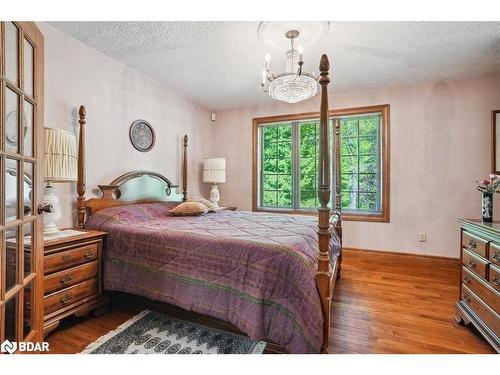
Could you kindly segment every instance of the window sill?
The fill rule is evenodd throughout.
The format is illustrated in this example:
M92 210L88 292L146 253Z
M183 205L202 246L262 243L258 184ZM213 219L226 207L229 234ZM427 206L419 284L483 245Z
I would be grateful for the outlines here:
M350 221L373 222L388 223L390 222L389 215L379 214L373 214L365 213L361 214L357 214L347 212L343 213L341 217L343 221ZM290 209L268 208L257 208L253 209L254 212L275 213L294 215L317 216L319 211L315 210L296 210ZM332 210L333 215L334 210Z

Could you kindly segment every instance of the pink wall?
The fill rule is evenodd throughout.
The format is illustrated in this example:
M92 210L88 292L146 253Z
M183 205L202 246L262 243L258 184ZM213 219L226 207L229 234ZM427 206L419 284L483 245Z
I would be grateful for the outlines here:
M344 222L344 243L346 247L352 247L454 257L459 257L457 219L461 217L478 217L480 204L479 192L474 189L474 181L490 172L490 118L492 109L500 109L500 73L478 78L434 83L421 86L335 95L334 88L330 93L330 107L343 108L381 104L391 104L391 172L390 223ZM221 204L234 205L247 210L251 210L252 178L252 118L263 116L314 111L319 110L319 96L308 101L294 105L275 103L256 107L232 109L218 112L215 128L214 149L218 156L227 158L227 183L221 186ZM427 232L427 243L418 242L418 232ZM495 217L500 219L500 197L496 198Z
M212 155L210 139L212 127L208 110L164 87L140 73L70 37L45 23L37 23L45 37L45 126L68 129L73 131L77 129L77 110L80 104L85 104L87 111L87 131L86 135L87 149L87 196L91 196L99 184L107 184L119 175L132 170L147 169L159 172L177 183L181 183L181 138L185 133L190 137L189 152L189 192L197 195L201 189L206 195L206 186L201 183L201 169L203 158ZM146 154L134 150L128 138L129 125L136 119L145 119L153 125L157 138L155 148ZM59 226L71 226L74 222L76 184L57 184L57 188L62 202L63 216Z

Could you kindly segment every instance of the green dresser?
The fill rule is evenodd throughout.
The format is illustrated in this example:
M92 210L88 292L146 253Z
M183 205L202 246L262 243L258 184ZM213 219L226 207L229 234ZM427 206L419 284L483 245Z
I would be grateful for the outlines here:
M500 353L500 240L500 222L484 223L479 220L463 219L459 221L461 226L460 235L461 270L460 297L456 304L456 321L461 323L474 325L477 329L496 351Z

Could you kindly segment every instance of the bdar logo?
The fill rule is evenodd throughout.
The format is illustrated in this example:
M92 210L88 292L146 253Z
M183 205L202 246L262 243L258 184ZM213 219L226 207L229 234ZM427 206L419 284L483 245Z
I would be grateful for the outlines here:
M5 353L6 352L10 354L13 354L17 349L17 343L15 342L10 342L9 340L5 340L0 346L0 351Z

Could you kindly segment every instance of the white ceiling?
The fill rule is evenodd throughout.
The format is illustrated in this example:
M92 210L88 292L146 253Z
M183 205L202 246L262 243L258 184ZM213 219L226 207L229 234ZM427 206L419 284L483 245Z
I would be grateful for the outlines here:
M259 85L266 52L271 53L271 70L280 71L284 68L284 56L289 44L282 35L273 35L274 42L264 43L259 39L258 30L259 22L50 22L53 26L100 51L130 66L212 110L259 104L271 100L261 90ZM328 53L333 71L333 83L335 92L348 92L418 84L423 82L475 76L500 69L500 22L330 22L328 33L310 45L303 39L305 71L317 70L321 53Z

